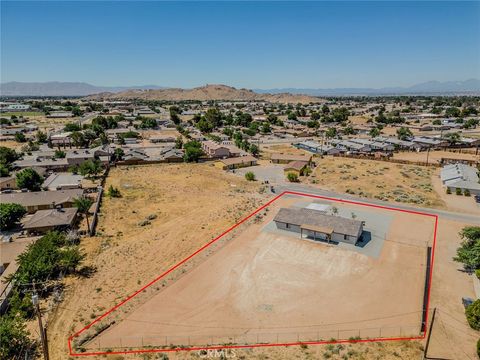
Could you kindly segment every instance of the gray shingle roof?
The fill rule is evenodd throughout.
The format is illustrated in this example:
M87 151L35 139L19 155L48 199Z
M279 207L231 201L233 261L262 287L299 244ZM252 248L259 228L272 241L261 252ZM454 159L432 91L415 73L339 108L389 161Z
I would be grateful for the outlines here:
M345 218L338 216L327 215L325 212L306 208L281 208L273 220L276 221L300 226L303 225L307 225L319 227L333 228L334 233L345 234L351 236L357 236L362 228L363 224L361 221Z

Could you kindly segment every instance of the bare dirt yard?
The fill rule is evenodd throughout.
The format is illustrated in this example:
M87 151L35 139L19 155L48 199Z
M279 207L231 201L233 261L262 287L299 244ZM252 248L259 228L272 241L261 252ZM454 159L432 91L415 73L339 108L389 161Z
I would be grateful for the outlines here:
M266 159L270 159L272 153L276 153L294 155L301 155L308 154L312 154L308 152L294 147L289 143L284 143L286 144L263 145L261 145L262 157Z
M427 162L427 160L432 163L440 163L441 158L462 159L467 160L480 161L480 154L475 155L475 149L468 149L468 151L459 149L460 150L456 152L450 151L432 151L428 152L424 151L420 152L398 152L394 153L393 158L395 159L413 161L423 162Z
M380 217L388 217L385 233L376 234L372 240L361 248L346 244L334 245L300 239L298 234L277 230L271 221L280 207L305 206L313 199L300 197L284 197L274 203L255 221L231 241L176 281L158 290L141 294L147 300L127 313L112 314L116 322L86 345L86 349L155 346L177 346L238 343L314 341L320 339L338 339L407 336L419 336L420 329L426 268L426 247L433 239L433 218L363 207L358 205L333 204L342 213L356 213L359 220L366 220L368 224ZM415 233L404 232L406 224L416 227ZM380 249L377 257L370 248Z
M310 177L302 179L302 181L327 190L346 193L368 198L373 198L381 200L398 202L430 207L444 207L445 205L438 193L434 190L431 179L436 169L429 167L389 163L381 161L334 157L316 158L317 167Z
M258 206L263 200L263 195L259 193L259 185L247 182L243 179L227 176L216 168L209 165L166 164L162 165L120 167L111 169L105 185L119 187L122 198L105 198L102 204L97 236L83 239L81 246L87 256L85 265L96 270L87 278L66 278L65 298L48 322L51 359L65 359L68 352L67 338L162 272L203 245Z

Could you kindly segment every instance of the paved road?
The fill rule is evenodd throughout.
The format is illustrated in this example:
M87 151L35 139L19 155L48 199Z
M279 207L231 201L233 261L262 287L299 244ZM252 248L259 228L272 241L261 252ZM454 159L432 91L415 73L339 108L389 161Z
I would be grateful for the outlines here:
M341 199L359 201L363 203L386 206L399 209L417 211L438 215L439 217L446 218L451 220L473 224L480 225L480 207L478 215L462 213L430 208L424 208L388 202L372 199L361 198L345 194L340 194L333 192L316 188L303 184L284 184L274 185L276 194L279 194L284 191L292 191L301 192L324 196L337 199Z

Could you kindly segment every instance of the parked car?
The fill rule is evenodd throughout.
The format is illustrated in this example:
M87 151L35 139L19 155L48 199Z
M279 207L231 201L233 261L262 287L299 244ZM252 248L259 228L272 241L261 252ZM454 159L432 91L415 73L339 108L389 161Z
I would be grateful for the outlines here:
M480 195L475 195L474 198L477 203L480 203Z

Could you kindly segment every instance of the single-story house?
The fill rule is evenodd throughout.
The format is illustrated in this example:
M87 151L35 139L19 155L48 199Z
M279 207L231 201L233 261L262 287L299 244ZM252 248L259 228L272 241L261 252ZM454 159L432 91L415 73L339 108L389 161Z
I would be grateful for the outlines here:
M71 228L75 222L78 209L76 208L65 208L57 207L53 209L43 210L38 211L33 215L27 216L23 222L23 228L29 232L42 233L52 230L63 230Z
M82 175L77 175L69 173L53 173L47 177L44 181L42 185L43 189L52 191L56 190L77 189L82 187L82 182L84 178Z
M271 161L272 163L281 164L287 164L293 161L304 161L310 164L310 163L312 159L312 155L304 154L297 155L287 154L275 153L271 155Z
M456 189L461 189L464 193L466 189L473 195L480 195L480 180L478 174L478 170L475 168L465 164L458 163L446 165L442 168L440 177L441 175L442 184L446 186L452 193L456 193Z
M25 192L4 194L0 194L0 202L5 203L14 203L19 204L25 207L28 213L34 213L39 210L52 209L59 205L65 208L68 208L73 206L74 199L81 197L83 194L83 189L68 189L70 190L47 191L29 192Z
M274 219L277 228L283 230L299 233L302 239L304 237L323 240L329 241L342 242L352 244L356 244L363 232L364 223L358 220L346 218L338 216L329 215L324 211L305 208L281 208Z
M252 156L243 156L239 157L236 157L224 159L217 161L216 166L220 167L224 170L228 170L240 168L244 167L255 166L257 165L257 159Z
M304 161L293 161L289 163L284 167L284 172L287 173L294 173L298 176L303 176L305 172L309 165L308 162Z
M17 188L16 181L16 177L10 176L6 177L0 177L0 190L4 190L15 189Z

